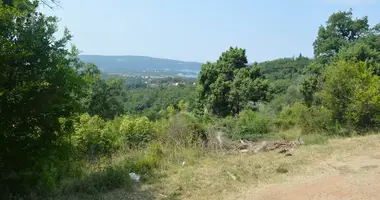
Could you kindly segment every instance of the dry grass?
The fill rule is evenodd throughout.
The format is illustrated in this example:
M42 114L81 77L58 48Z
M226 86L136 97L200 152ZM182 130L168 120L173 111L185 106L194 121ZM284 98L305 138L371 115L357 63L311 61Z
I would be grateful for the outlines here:
M297 174L309 173L316 167L328 159L336 157L341 158L361 154L365 152L373 151L375 146L380 142L380 136L376 135L342 139L333 139L327 142L327 145L310 145L304 146L296 150L293 156L287 157L276 152L268 152L256 154L234 154L226 155L220 154L206 156L193 165L189 165L181 167L172 167L165 172L166 177L160 179L159 183L150 185L153 188L157 188L160 193L159 197L170 199L176 199L172 196L176 196L180 199L218 199L245 191L249 187L284 181L290 176ZM283 174L282 171L288 171Z
M168 155L171 150L170 156L164 159L163 163L157 171L153 181L149 181L136 187L133 193L127 190L120 189L97 196L96 199L108 199L112 200L121 199L224 199L229 196L241 193L252 187L281 182L292 176L311 173L316 168L325 162L325 160L333 158L340 159L350 156L362 154L365 152L377 151L376 146L380 141L380 135L369 135L369 136L340 139L335 139L327 140L321 136L307 136L302 138L307 144L311 142L320 144L305 145L294 151L292 156L285 156L275 151L256 154L248 154L236 153L232 154L220 153L205 153L195 149L184 149L178 148L166 150ZM288 137L295 137L295 130L291 133L281 133ZM186 161L182 167L181 160Z

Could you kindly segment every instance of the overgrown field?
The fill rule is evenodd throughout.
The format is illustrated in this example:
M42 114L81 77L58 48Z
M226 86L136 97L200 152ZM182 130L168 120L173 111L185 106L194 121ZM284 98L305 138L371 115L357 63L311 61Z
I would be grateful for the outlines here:
M314 58L303 57L283 58L265 62L249 64L245 49L230 46L215 62L207 62L202 67L195 85L189 80L173 85L174 79L167 79L154 83L155 87L147 88L147 83L139 79L128 80L103 75L96 65L79 60L79 50L74 46L67 48L72 37L67 29L61 38L56 38L58 19L39 12L39 6L50 1L8 0L0 3L0 199L122 199L129 198L152 199L212 199L236 192L247 186L283 179L288 174L299 172L333 154L353 153L366 150L369 144L373 145L380 139L376 136L330 143L330 139L356 137L379 132L380 118L380 24L370 27L367 17L354 18L352 10L333 13L324 26L320 26L314 45ZM274 146L294 140L298 147L285 150L291 152L288 157L275 151L259 153L247 149L242 153L241 145L270 144ZM141 176L138 182L131 179L130 172Z
M255 154L239 153L240 152L229 153L220 150L216 151L208 152L199 149L179 148L167 149L163 152L166 157L161 158L159 164L150 174L146 174L142 182L129 182L124 185L119 185L120 188L91 193L80 191L65 193L64 192L52 199L167 199L226 199L230 197L237 196L249 189L273 183L279 183L285 181L293 176L311 175L319 166L324 166L329 159L334 158L341 158L372 153L380 139L378 135L370 135L351 138L339 138L333 139L310 137L305 140L305 144L294 151L292 156L285 156L277 151L263 152ZM119 154L111 161L110 165L116 166L121 164L120 161L132 155L124 151L121 155ZM93 179L94 182L81 182L83 188L92 187L98 182L103 185L105 181L111 181L104 178ZM295 137L298 130L293 130L282 134L291 138ZM186 164L181 164L183 160ZM122 173L117 175L122 177ZM117 177L111 177L112 180Z

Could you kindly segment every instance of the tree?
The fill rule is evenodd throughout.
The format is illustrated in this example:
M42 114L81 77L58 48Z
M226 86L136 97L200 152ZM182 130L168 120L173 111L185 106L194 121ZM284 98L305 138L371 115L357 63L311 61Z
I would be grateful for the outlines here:
M338 12L331 15L328 20L325 26L320 26L318 33L317 39L313 42L314 50L314 54L316 58L327 59L338 53L341 48L350 43L357 40L360 36L369 31L368 17L364 17L359 19L353 19L352 10Z
M248 102L267 101L270 97L271 88L263 75L261 74L260 69L256 64L252 66L247 65L247 59L244 49L230 47L228 51L222 53L216 63L212 63L208 62L202 66L200 74L198 79L197 96L196 100L198 113L202 113L206 109L219 116L235 115L245 108Z
M317 93L318 86L317 88L318 82L318 76L314 75L310 75L306 77L305 77L302 82L301 85L301 92L303 96L304 103L310 108L314 101L314 95L316 91Z
M354 62L367 62L367 64L372 66L375 74L380 75L380 51L377 50L370 47L370 45L362 41L359 41L355 43L346 47L342 48L342 50L334 57L336 62L337 61L342 60Z
M264 62L259 64L262 73L274 86L276 94L283 93L286 91L289 86L295 84L295 83L303 73L303 72L311 62L312 60L306 57L303 57L300 53L300 56L295 59L291 58L282 58Z
M123 104L125 96L124 83L124 79L110 78L106 80L102 79L103 78L98 78L95 83L91 90L90 99L88 109L89 114L93 116L94 115L98 115L104 119L111 119L124 113L124 106Z
M335 64L327 68L325 85L322 91L323 101L323 105L331 111L333 119L337 121L339 124L344 125L348 124L353 126L356 128L361 128L374 127L378 125L380 121L380 83L379 76L373 74L371 68L366 63L362 62L357 63L353 62L340 61Z
M26 6L24 5L31 6L32 2L28 0L2 0L3 5L11 6L15 6L17 7L21 5L22 6ZM40 2L45 5L51 8L52 8L52 5L56 5L57 6L59 5L59 1L57 0L42 0L38 1L38 0L36 1L31 1L33 2Z
M313 42L315 59L305 70L308 75L307 75L302 84L301 90L304 96L304 99L309 107L315 100L315 93L320 91L325 80L325 70L326 66L335 66L334 63L344 60L351 62L360 62L365 61L368 65L372 65L375 75L380 73L379 57L380 43L380 25L376 25L371 28L368 23L368 19L366 16L359 19L353 19L352 10L334 13L330 16L325 26L320 26L317 39Z
M0 180L0 193L6 194L6 190L11 193L24 192L29 188L45 186L47 182L54 183L57 176L45 176L40 173L52 173L60 168L60 162L66 159L66 140L72 123L71 116L82 111L81 99L85 97L86 80L82 71L83 65L76 56L78 51L74 48L70 51L65 47L72 37L66 29L61 39L56 39L55 34L57 27L55 17L48 17L36 11L37 4L33 4L33 10L20 10L15 7L0 5L0 97L0 169L1 173Z

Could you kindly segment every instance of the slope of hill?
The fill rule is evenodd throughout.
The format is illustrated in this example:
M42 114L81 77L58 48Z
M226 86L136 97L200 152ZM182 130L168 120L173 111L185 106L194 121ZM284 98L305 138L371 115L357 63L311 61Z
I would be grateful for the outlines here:
M85 62L90 62L95 64L105 73L112 73L128 75L140 75L159 76L166 75L170 76L175 75L191 76L195 76L199 73L202 63L194 62L189 62L167 59L156 58L143 56L112 56L90 55L80 55L80 59Z

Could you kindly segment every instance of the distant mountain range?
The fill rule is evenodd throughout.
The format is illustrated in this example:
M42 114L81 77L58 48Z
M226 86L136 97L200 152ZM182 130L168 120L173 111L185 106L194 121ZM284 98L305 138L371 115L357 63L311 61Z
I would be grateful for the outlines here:
M142 56L113 56L91 55L79 55L80 59L85 62L90 62L95 64L105 73L111 74L115 74L132 75L130 76L138 75L161 76L171 76L175 75L190 76L195 76L199 73L202 63L196 62L188 62L176 60L157 58Z

